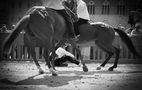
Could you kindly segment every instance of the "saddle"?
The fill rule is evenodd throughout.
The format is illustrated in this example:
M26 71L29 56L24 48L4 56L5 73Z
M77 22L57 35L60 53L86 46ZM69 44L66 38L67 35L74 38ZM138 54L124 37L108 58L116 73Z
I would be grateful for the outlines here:
M79 30L79 26L83 25L84 24L88 24L89 23L88 20L86 20L81 18L80 17L78 21L73 23L74 25L75 33L76 35L80 35Z
M34 7L30 9L27 13L28 14L32 16L33 15L37 14L41 16L42 18L48 22L49 20L51 23L52 20L49 15L47 9L51 9L49 8L48 8L41 6L34 6Z

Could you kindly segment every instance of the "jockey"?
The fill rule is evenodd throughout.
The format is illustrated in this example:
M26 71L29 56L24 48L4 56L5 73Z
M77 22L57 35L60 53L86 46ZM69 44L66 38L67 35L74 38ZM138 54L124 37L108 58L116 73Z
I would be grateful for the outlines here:
M77 14L79 19L77 23L76 21L74 24L74 27L76 31L76 34L79 34L78 30L78 26L82 24L87 24L90 19L89 13L87 7L86 2L85 2L82 0L76 0L77 2Z
M57 56L57 57L54 62L55 64L55 66L66 66L69 65L64 62L68 61L71 62L77 65L79 65L79 62L74 55L69 52L65 50L66 45L62 45L62 47L59 47L55 52Z
M79 19L80 17L80 20L79 21L83 23L87 23L90 19L89 13L87 7L86 3L82 0L76 0L77 2L77 14Z
M131 35L142 35L142 25L140 21L138 20L135 25L135 29L133 31L132 29Z
M129 24L131 25L130 30L131 28L131 32L132 30L135 26L134 15L129 15L128 24Z
M66 12L65 7L63 5L63 0L48 0L47 5L46 3L46 7L51 8L57 10L57 12L61 14L64 18L67 24L67 27L70 27L68 28L69 30L69 37L73 39L76 38L73 25L70 15Z
M69 56L73 58L75 58L75 56L64 49L65 48L59 47L55 52L58 56L58 58L60 58L64 56L64 55Z
M139 31L139 34L142 34L142 22L141 24L140 20L137 20L135 25L135 29L138 33Z

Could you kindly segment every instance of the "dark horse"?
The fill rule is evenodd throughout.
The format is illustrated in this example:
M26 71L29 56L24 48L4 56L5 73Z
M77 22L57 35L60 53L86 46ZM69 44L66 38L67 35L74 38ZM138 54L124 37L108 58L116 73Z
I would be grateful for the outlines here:
M61 40L65 38L68 39L68 28L65 22L65 20L63 16L59 14L56 10L48 8L41 6L34 6L36 7L32 7L16 25L14 29L14 30L5 41L4 45L3 46L3 53L6 54L9 52L10 47L13 42L22 30L24 29L25 33L32 36L32 35L39 39L41 44L44 49L44 56L46 63L46 64L52 73L53 75L57 75L57 73L55 69L53 67L52 63L49 59L50 52L52 52L52 49L53 51L56 44L56 42ZM38 68L40 73L43 73L43 71L35 58L34 59L34 60ZM82 63L85 69L88 68L85 65L85 64L82 60ZM71 10L75 9L76 5L73 5L73 7L69 9ZM71 14L72 16L72 13Z
M39 39L32 35L30 35L27 33L25 33L24 36L24 47L28 48L27 49L28 54L31 55L31 56L33 59L36 65L36 66L40 66L36 57L35 47L40 47L42 50L42 45L40 44L42 44ZM79 61L77 60L75 59L77 58L73 58L69 56L64 55L66 56L60 57L62 58L57 58L54 63L55 63L55 66L62 66L63 63L67 61L68 61L77 65L79 65ZM39 73L43 73L43 71L41 70L42 72Z
M117 32L122 40L126 45L131 52L136 56L139 58L141 57L137 52L131 40L127 34L122 30L115 28L114 28L111 26L102 22L94 22L96 23L91 23L83 24L79 26L79 34L80 32L79 40L75 42L68 40L63 40L59 43L58 44L56 48L57 48L62 44L66 42L71 43L75 48L77 47L76 44L81 44L89 42L94 41L94 42L97 46L108 54L108 56L104 62L98 67L97 66L97 70L99 70L106 65L106 64L110 59L113 55L116 55L114 65L107 70L113 71L114 68L117 68L118 60L119 60L120 48L115 47L113 44L112 44L115 38L115 32ZM78 50L77 51L80 55L80 51Z

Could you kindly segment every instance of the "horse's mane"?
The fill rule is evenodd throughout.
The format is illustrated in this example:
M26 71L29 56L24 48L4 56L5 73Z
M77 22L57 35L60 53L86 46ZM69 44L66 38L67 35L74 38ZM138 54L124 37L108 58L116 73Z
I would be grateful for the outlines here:
M26 15L28 15L35 11L37 9L41 9L45 10L47 8L43 6L34 6L28 10L25 14Z
M27 15L34 14L35 12L39 12L42 17L45 18L46 18L47 22L50 21L50 22L54 22L53 18L49 15L49 12L50 10L55 11L53 9L43 6L35 6L31 8L24 14Z

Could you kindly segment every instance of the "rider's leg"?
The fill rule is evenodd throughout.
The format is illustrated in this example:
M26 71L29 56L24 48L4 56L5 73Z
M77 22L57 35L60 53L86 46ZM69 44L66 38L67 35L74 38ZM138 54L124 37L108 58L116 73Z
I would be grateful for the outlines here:
M88 20L81 18L79 18L78 23L78 25L85 24L89 23L88 22Z
M75 38L76 35L75 34L73 23L70 16L65 12L63 12L67 15L65 15L66 23L69 28L68 28L70 33L69 34L70 39L71 38Z
M77 35L81 34L79 32L79 26L83 24L87 24L88 22L88 20L80 18L79 18L77 22L74 22L74 24L75 34Z
M62 57L60 58L55 59L55 66L67 66L69 64L64 63L68 60L63 57Z
M69 56L65 56L64 58L65 60L75 64L78 65L79 65L79 61L75 58Z
M73 24L71 18L69 14L68 16L68 13L64 10L58 10L58 14L59 12L64 18L66 22L69 32L68 35L69 33L69 38L75 38L76 37Z

